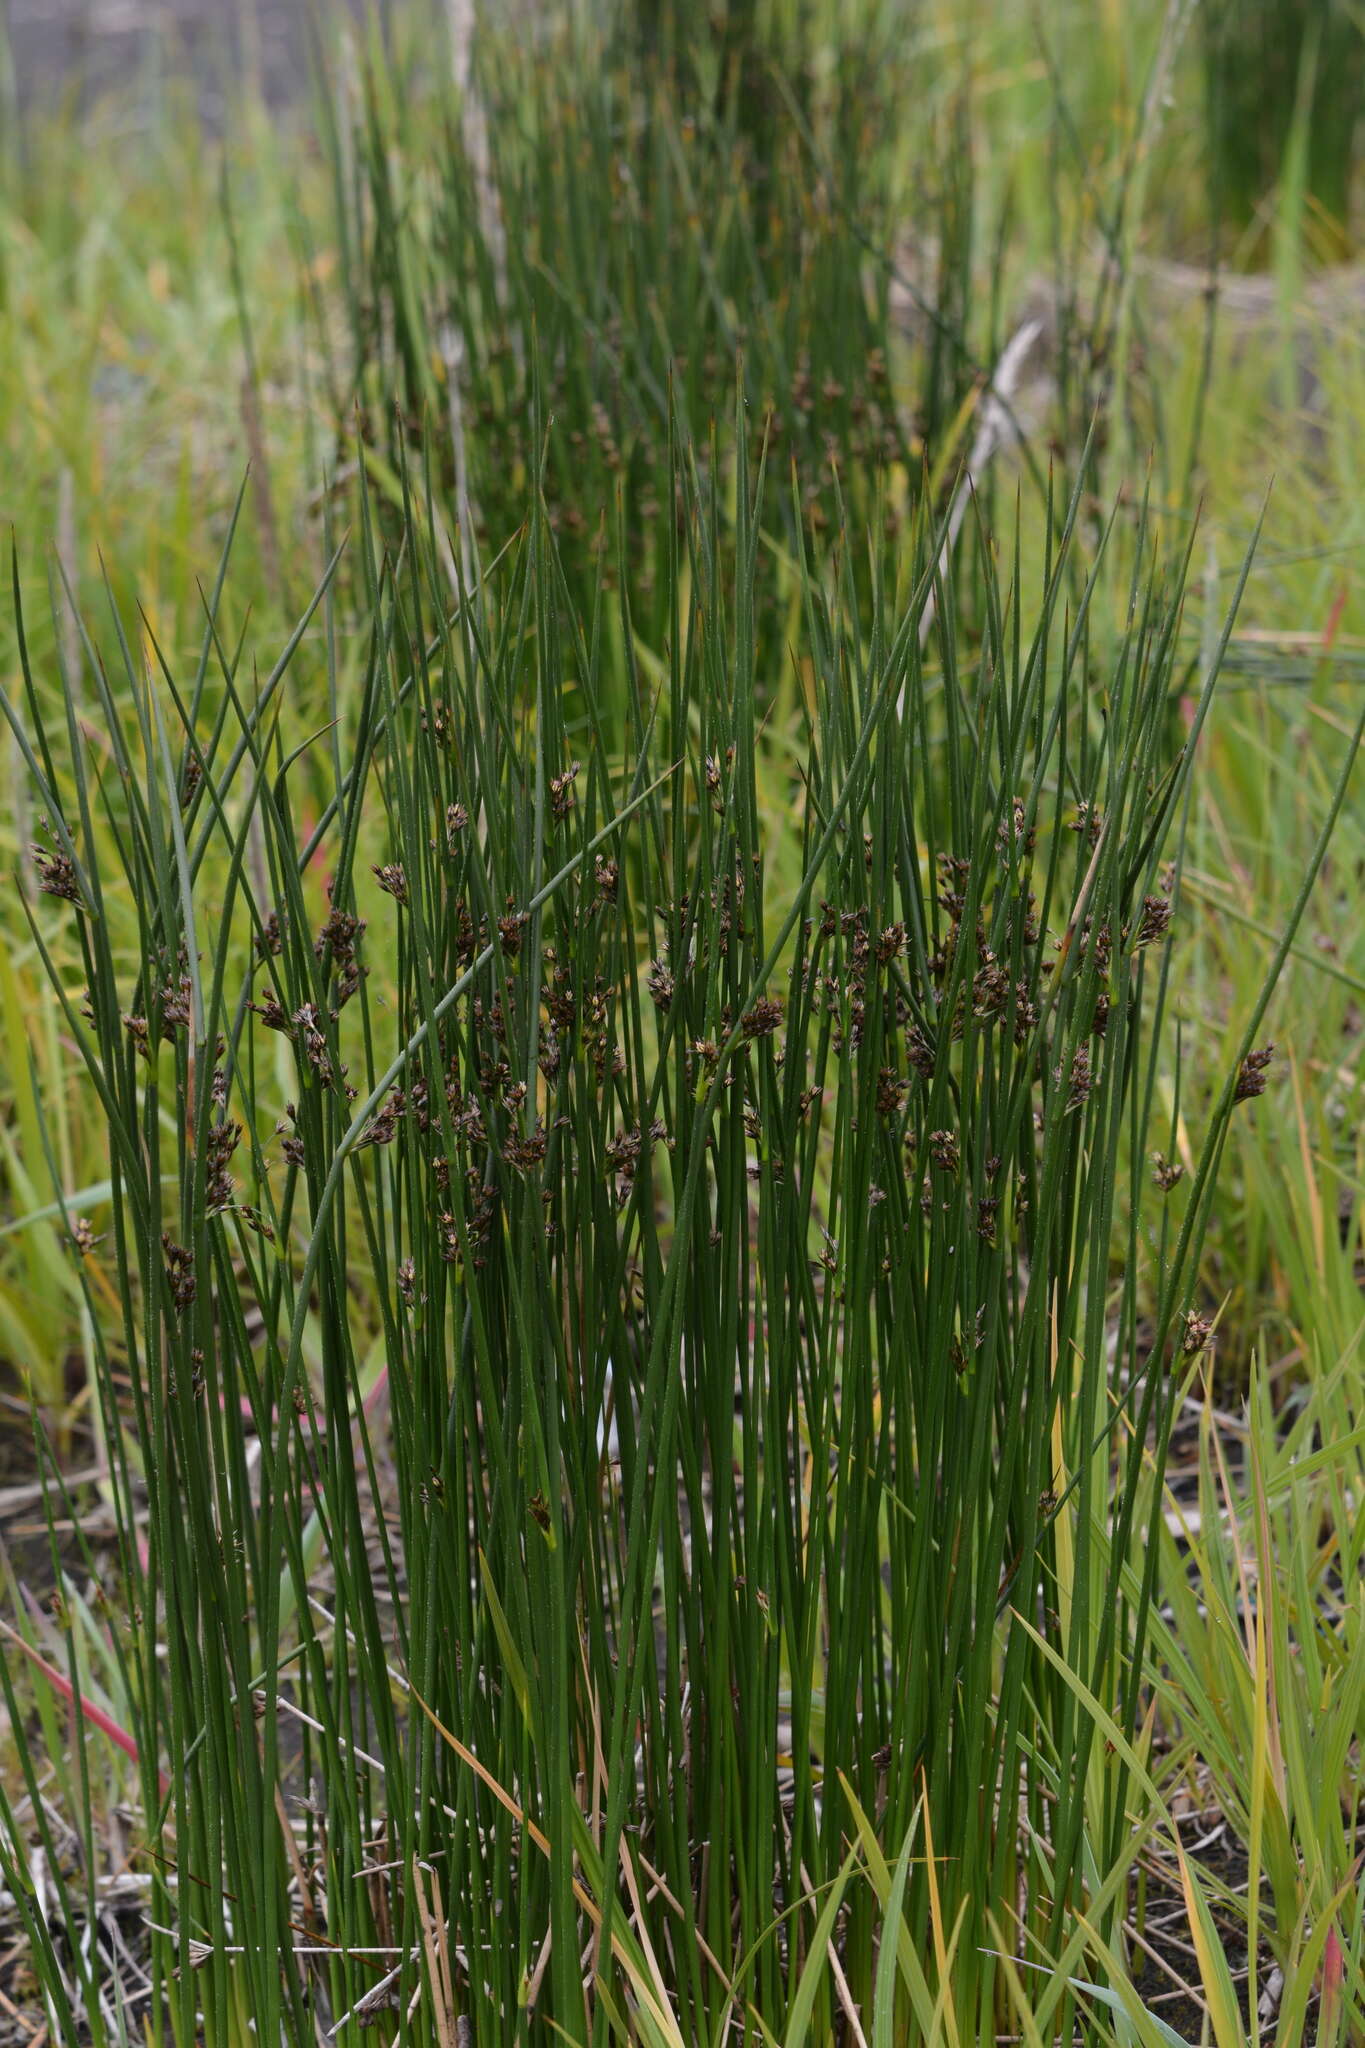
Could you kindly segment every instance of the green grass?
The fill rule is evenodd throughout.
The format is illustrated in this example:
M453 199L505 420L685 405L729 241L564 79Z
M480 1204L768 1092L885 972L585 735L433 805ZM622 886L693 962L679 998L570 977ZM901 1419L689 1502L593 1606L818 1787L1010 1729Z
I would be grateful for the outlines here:
M1352 8L1320 0L1264 7L1239 0L1221 0L1206 13L1203 29L1205 79L1214 201L1230 233L1265 245L1267 208L1280 185L1294 186L1315 217L1317 239L1332 256L1342 256L1353 246L1351 215L1354 148L1365 106L1365 28Z
M1141 548L1145 587L1094 702L1087 609L1065 616L1072 505L1052 576L1037 595L995 589L972 667L959 670L950 590L932 663L919 646L939 540L922 526L901 584L861 618L847 529L827 557L782 565L764 544L767 499L740 456L733 538L680 435L684 519L664 586L673 627L653 691L630 659L630 561L590 618L573 609L541 499L504 571L452 616L436 549L418 524L393 570L374 554L372 651L318 847L293 818L299 748L282 728L284 668L250 693L212 613L197 668L101 693L115 775L28 698L12 715L54 837L37 867L90 996L84 1024L37 915L33 925L104 1118L114 1176L110 1265L124 1324L110 1331L86 1296L133 1630L130 1728L149 1800L169 1780L154 1899L153 2000L228 2039L238 2003L264 2034L306 2026L312 1974L275 1960L296 1873L275 1817L283 1716L303 1712L330 1825L299 1849L327 1896L333 2019L364 1994L357 1953L394 1932L405 2001L422 1948L422 1868L436 1855L455 1954L484 1954L460 2006L577 2036L617 2027L630 1998L671 2038L789 2025L818 1903L874 1813L914 1951L950 1936L925 1980L879 1988L876 1889L848 1882L839 1948L844 1991L859 2010L944 2000L977 2038L1007 2011L985 1948L1001 1927L1035 1959L1067 1949L1087 1869L1123 1862L1150 1581L1127 1603L1118 1574L1166 1440L1199 1238L1256 1018L1228 1069L1187 1195L1119 1198L1154 1141L1174 878L1160 881L1193 758L1166 754L1180 589ZM810 683L783 781L800 863L771 874L757 768L759 619L776 603ZM381 1386L392 1422L392 1528L366 1417ZM255 1901L249 1921L186 1898L186 1868ZM142 966L130 988L104 905L135 907ZM377 1829L394 1877L376 1893L354 1883ZM612 685L634 689L623 750L601 710ZM609 1366L620 1470L600 1450ZM833 2024L831 1980L807 2024ZM582 1944L604 1945L584 1993ZM1119 1737L1104 1761L1094 1714Z
M1279 278L1249 316L1171 291L1149 259L1201 246L1199 49L1181 9L1040 40L1012 9L898 21L870 6L861 22L778 10L764 59L655 25L669 62L642 66L633 30L476 50L489 149L415 39L343 51L311 124L272 130L244 104L220 165L169 115L104 179L49 125L7 162L0 232L0 373L18 572L1 631L18 888L7 913L0 1344L36 1401L56 1611L11 1588L2 1857L57 2038L142 2039L149 2009L182 2040L307 2039L376 1990L383 2038L481 2037L932 2041L1168 2039L1142 1944L1175 1907L1213 2039L1243 2040L1272 1967L1283 1981L1263 2039L1354 2038L1364 1938L1353 1903L1358 1761L1358 827L1343 797L1358 734L1361 343L1327 299L1308 338L1287 293L1312 237L1286 184ZM984 454L985 393L1031 294L1057 309L1056 393L1019 393L1024 445ZM142 1985L82 1944L127 1856ZM1203 1403L1196 1528L1165 1467L1186 1392ZM1245 1887L1184 1853L1212 1799L1245 1858ZM98 1464L71 1539L57 1471ZM1233 1101L1249 1053L1275 1039L1264 1099Z

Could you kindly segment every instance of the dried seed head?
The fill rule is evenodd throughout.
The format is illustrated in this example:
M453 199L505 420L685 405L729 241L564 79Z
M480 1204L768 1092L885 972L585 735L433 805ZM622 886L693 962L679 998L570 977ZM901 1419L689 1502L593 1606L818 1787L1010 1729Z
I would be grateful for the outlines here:
M1038 1023L1038 1010L1031 998L1027 982L1021 979L1015 984L1015 1001L1013 1037L1016 1047L1022 1048L1028 1041Z
M73 1221L70 1238L72 1248L78 1256L84 1258L103 1240L103 1236L96 1236L88 1219L82 1216Z
M359 964L357 956L358 943L366 928L365 922L352 913L333 909L314 941L314 953L320 961L330 960L337 977L334 1016L356 992L367 970Z
M1024 900L1022 930L1022 942L1028 946L1036 944L1039 937L1039 928L1036 911L1036 894L1030 890ZM1011 940L1015 929L1012 915L1007 928Z
M973 978L972 1003L974 1015L983 1020L994 1018L1002 1014L1009 1000L1010 982L1008 972L987 948L983 963Z
M956 1172L960 1164L960 1143L956 1134L946 1129L929 1133L928 1144L931 1156L935 1164L944 1171Z
M705 776L708 789L713 794L713 808L719 815L724 809L723 801L718 797L723 772L733 768L736 750L732 743L726 748L722 763L708 755L705 766Z
M1036 836L1034 830L1027 825L1027 813L1025 803L1016 796L1012 802L1009 819L1002 819L997 829L997 845L1002 858L1008 857L1012 847L1022 857L1031 854L1034 848Z
M1264 1093L1266 1085L1265 1071L1273 1057L1275 1050L1274 1043L1269 1044L1248 1054L1240 1066L1234 1092L1234 1103L1255 1098Z
M276 1133L282 1137L281 1151L288 1164L300 1169L304 1167L306 1158L303 1140L297 1133L296 1122L297 1113L294 1105L286 1105L286 1117L276 1123Z
M289 1017L281 1004L275 990L271 988L265 991L263 1000L260 1004L252 1003L247 1006L255 1013L260 1016L264 1025L268 1028L284 1032L289 1031Z
M650 997L659 1011L666 1011L671 1004L675 990L675 980L663 959L656 959L651 964L647 977L647 986Z
M383 891L393 897L401 907L408 903L408 892L405 868L399 863L391 863L383 866L371 865L371 871Z
M331 1087L334 1080L334 1070L325 1035L321 1028L317 1010L313 1003L304 1003L294 1014L291 1020L296 1036L298 1047L307 1063L317 1075L322 1086Z
M189 1028L192 1015L192 986L188 975L181 975L177 982L167 982L161 991L161 1009L160 1036L166 1042L173 1043L176 1028Z
M235 1120L223 1119L209 1128L206 1144L206 1210L208 1214L220 1213L231 1206L233 1189L228 1170L230 1161L242 1137L242 1126Z
M946 914L956 922L964 913L966 902L965 886L970 872L971 860L940 852L937 859L940 882L937 901Z
M1103 814L1098 806L1089 801L1083 801L1078 804L1076 818L1069 828L1079 834L1083 835L1092 849L1097 842L1103 825Z
M952 1339L949 1348L950 1359L959 1375L965 1374L976 1350L980 1349L984 1341L984 1328L985 1308L978 1308L973 1325L967 1330Z
M1163 1193L1169 1193L1183 1177L1185 1169L1182 1164L1170 1162L1159 1152L1153 1155L1153 1178L1156 1185Z
M926 1082L932 1080L935 1072L935 1057L933 1048L921 1028L916 1024L912 1024L907 1032L906 1045L908 1061L913 1070Z
M899 1113L910 1084L907 1080L897 1075L894 1069L884 1065L879 1072L876 1100L877 1113L884 1117L893 1117Z
M619 865L617 861L598 855L595 860L595 878L598 904L613 904L617 901L619 886Z
M401 1088L393 1088L379 1110L362 1132L356 1143L357 1149L371 1145L386 1145L392 1142L396 1132L398 1121L406 1111L406 1095Z
M1145 896L1134 942L1137 947L1143 947L1154 943L1164 936L1171 924L1172 910L1169 897L1164 895Z
M572 1031L577 1017L578 1007L576 994L571 985L567 969L557 968L548 983L542 986L541 995L551 1025L562 1035Z
M163 1234L162 1241L166 1276L172 1300L178 1311L183 1312L196 1300L197 1284L194 1269L194 1255L191 1249L177 1243L167 1234Z
M346 967L353 960L358 942L366 928L365 922L353 913L332 908L314 940L314 953L319 960L323 960L330 950L331 959L338 968Z
M558 1077L562 1061L562 1046L557 1034L551 1026L541 1036L538 1058L538 1067L545 1080L552 1084Z
M547 1134L542 1123L538 1119L531 1131L524 1135L511 1134L504 1144L502 1155L507 1164L522 1173L529 1172L544 1160L547 1148Z
M781 1023L783 1012L780 1000L770 997L761 997L751 1010L744 1015L741 1021L742 1034L748 1040L772 1034Z
M637 1126L617 1131L604 1147L604 1157L610 1170L627 1178L633 1178L638 1166L643 1144L641 1131Z
M580 771L580 763L574 760L566 771L550 780L550 800L552 816L561 821L566 818L574 806L573 784Z
M151 1053L149 1027L145 1016L134 1013L123 1013L122 1021L137 1052L145 1058L150 1059Z
M1182 1351L1187 1355L1192 1356L1204 1349L1210 1338L1213 1326L1211 1319L1190 1311L1184 1317L1185 1327L1182 1339Z
M1081 950L1088 953L1097 963L1101 975L1108 971L1112 950L1112 932L1108 921L1101 921L1097 926L1088 915L1081 928L1080 937Z
M1079 1108L1089 1099L1093 1084L1091 1057L1088 1046L1081 1046L1074 1056L1070 1072L1066 1107L1069 1112Z
M64 851L35 843L29 848L38 872L38 884L40 891L81 907L82 902L74 863ZM42 819L42 827L47 830L47 819Z

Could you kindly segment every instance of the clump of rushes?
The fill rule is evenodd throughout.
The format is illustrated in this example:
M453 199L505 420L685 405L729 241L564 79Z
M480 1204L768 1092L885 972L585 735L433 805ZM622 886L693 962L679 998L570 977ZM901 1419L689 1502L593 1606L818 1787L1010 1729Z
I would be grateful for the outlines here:
M965 403L991 367L968 350L973 218L969 144L957 134L916 196L916 226L939 248L931 342L897 380L886 258L902 229L903 107L918 87L907 39L883 31L824 38L809 19L734 7L729 18L754 17L729 58L687 29L688 58L669 68L613 27L610 9L591 25L548 17L535 40L483 24L475 83L488 117L471 146L465 106L424 50L375 59L329 114L346 339L334 372L338 439L366 461L384 518L401 524L403 448L429 442L432 491L452 522L490 547L516 526L533 483L542 489L566 577L586 610L597 582L616 578L612 509L619 499L634 536L633 616L660 641L668 611L668 554L685 509L670 472L669 443L675 409L702 438L710 419L728 414L736 357L743 361L750 459L763 441L801 472L801 491L769 513L790 546L798 529L828 537L839 524L841 487L877 548L894 550L910 507L903 487L873 500L870 478L895 466L910 481L954 455ZM764 141L759 157L747 122L760 97L737 83L762 48ZM777 70L800 77L808 64L822 73L819 92L788 95ZM539 404L558 426L547 447L538 436L537 378ZM691 62L723 69L704 84ZM318 340L335 356L335 323Z
M1185 1183L1152 1154L1151 1103L1174 1065L1166 1012L1179 875L1159 879L1195 752L1164 758L1181 588L1146 548L1128 624L1113 643L1061 597L1076 507L1062 508L1043 586L1002 601L983 549L981 634L968 662L950 586L928 650L919 631L942 540L922 516L904 588L855 587L856 531L811 559L759 544L769 500L746 466L744 405L733 442L698 452L677 432L657 691L642 687L623 540L616 631L574 606L543 497L497 571L453 604L438 541L414 522L395 568L362 522L370 653L317 825L299 824L286 672L309 627L251 693L211 624L195 671L97 687L118 775L91 761L88 721L50 724L33 677L9 717L60 852L42 855L31 925L46 958L61 918L89 999L55 983L109 1138L108 1252L64 1217L91 1319L118 1542L119 1643L141 1780L135 1855L148 1887L149 2001L183 2042L305 2041L367 2021L384 2042L475 2040L833 2038L848 2008L921 2040L939 1994L970 2041L1008 2026L1008 1955L1067 1961L1043 1999L1061 2026L1080 1912L1108 1956L1145 1781L1134 1768L1151 1579L1144 1546L1194 1315L1194 1266L1231 1105L1265 1080L1256 1009ZM26 1757L27 1799L0 1804L0 1853L63 2039L106 2024L39 1757ZM760 620L775 604L810 690L780 749L759 753ZM119 890L137 905L146 964L115 957L102 907ZM43 1845L57 1908L32 1891L32 1842ZM730 467L733 528L711 493ZM566 676L588 715L565 729ZM595 707L627 706L624 740Z

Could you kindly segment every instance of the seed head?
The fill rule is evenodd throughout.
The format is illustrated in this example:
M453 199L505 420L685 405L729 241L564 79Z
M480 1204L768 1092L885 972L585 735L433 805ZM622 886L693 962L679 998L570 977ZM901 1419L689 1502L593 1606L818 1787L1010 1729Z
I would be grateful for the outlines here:
M82 1258L87 1256L103 1238L95 1235L92 1225L86 1217L81 1216L74 1219L70 1236L70 1242L73 1250Z
M137 1052L147 1059L151 1058L149 1026L145 1016L134 1013L123 1013L122 1021Z
M248 1006L253 1012L261 1017L263 1023L267 1028L287 1032L289 1028L289 1019L274 989L267 989L260 1004L252 1003Z
M580 770L580 764L576 760L561 774L550 779L550 800L552 816L560 821L567 817L574 806L573 784Z
M229 1174L229 1163L242 1135L242 1126L234 1119L222 1119L209 1128L206 1145L206 1212L211 1215L222 1212L232 1205L232 1185Z
M403 866L397 862L382 866L372 865L371 870L382 890L393 897L400 906L406 905L408 900L407 878Z
M1172 916L1171 904L1168 895L1145 896L1134 942L1137 947L1147 946L1159 940L1169 929Z
M619 865L617 861L598 855L595 860L595 879L598 904L613 904L617 901L619 885Z
M1240 1066L1234 1092L1234 1103L1255 1098L1264 1093L1266 1085L1265 1071L1274 1055L1275 1047L1272 1042L1248 1054Z
M1072 1061L1066 1107L1068 1111L1078 1109L1087 1101L1092 1089L1093 1081L1090 1052L1088 1046L1082 1046L1076 1053Z
M194 1302L197 1292L197 1283L194 1270L194 1255L192 1250L173 1241L168 1234L163 1234L162 1240L166 1277L174 1305L182 1313Z
M761 997L751 1010L744 1015L741 1021L742 1032L747 1041L774 1033L782 1021L782 1004L777 998Z
M647 977L647 988L652 1001L660 1011L666 1011L671 1004L675 990L675 979L663 959L656 959L651 964Z
M928 1143L932 1159L940 1169L950 1172L956 1172L960 1163L960 1143L956 1134L948 1130L939 1130L929 1134Z
M38 871L40 891L80 906L82 901L80 894L75 867L71 859L59 849L50 849L36 843L29 848Z

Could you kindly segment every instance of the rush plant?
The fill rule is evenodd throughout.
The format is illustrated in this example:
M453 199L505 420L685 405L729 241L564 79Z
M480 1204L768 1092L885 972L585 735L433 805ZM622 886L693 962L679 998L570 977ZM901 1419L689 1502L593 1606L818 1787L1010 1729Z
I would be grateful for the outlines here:
M1048 1968L1048 2028L1116 2001L1125 1871L1152 1806L1143 1674L1163 1459L1177 1387L1206 1333L1190 1302L1198 1248L1228 1123L1264 1083L1260 994L1180 1179L1152 1107L1178 1072L1165 1014L1178 958L1180 825L1224 643L1208 635L1188 737L1171 751L1183 566L1157 561L1141 510L1122 512L1135 569L1125 610L1102 616L1071 506L1046 507L1045 575L1032 589L1007 538L968 533L955 589L940 526L916 512L894 583L850 517L817 536L798 482L777 543L763 445L741 391L733 429L699 449L675 414L653 638L637 627L625 521L588 607L566 579L542 493L500 559L456 583L426 514L431 479L399 472L405 523L388 553L363 500L353 570L365 591L363 678L324 732L295 729L290 665L335 661L325 585L266 674L218 630L226 561L188 674L110 616L110 659L87 661L107 739L31 672L8 714L45 827L24 890L31 930L108 1141L109 1200L60 1222L84 1290L118 1543L95 1718L89 1601L58 1603L78 1745L107 1741L115 1698L151 1931L142 1984L112 1998L99 1957L89 1772L58 1823L34 1753L0 1816L0 1852L61 2038L129 2039L165 2019L183 2048L375 2028L382 2041L528 2040L984 2040L1015 2011L1021 1966ZM85 1838L85 1887L62 1876L60 1825ZM136 907L136 956L109 943L115 901ZM295 792L329 788L310 824Z

